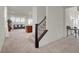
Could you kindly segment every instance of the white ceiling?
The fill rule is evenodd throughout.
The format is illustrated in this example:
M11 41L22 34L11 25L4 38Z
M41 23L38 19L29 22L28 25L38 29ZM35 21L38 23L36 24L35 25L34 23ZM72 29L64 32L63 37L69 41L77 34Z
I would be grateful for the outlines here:
M63 8L69 8L74 6L63 6Z
M12 15L12 14L16 15L27 16L30 14L28 13L32 14L32 6L8 6L8 13Z
M8 13L9 15L13 15L24 16L29 16L30 13L32 16L32 10L33 6L8 6ZM61 6L64 8L68 8L73 6ZM53 7L53 6L52 5L52 7Z

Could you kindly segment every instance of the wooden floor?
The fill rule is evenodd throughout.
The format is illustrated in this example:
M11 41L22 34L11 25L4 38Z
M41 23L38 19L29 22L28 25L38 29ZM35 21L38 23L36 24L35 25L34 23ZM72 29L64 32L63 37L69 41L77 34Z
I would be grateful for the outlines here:
M11 32L10 35L10 37L6 39L3 47L1 52L4 53L53 53L51 52L57 53L61 53L59 52L64 53L65 52L66 53L70 52L69 53L75 52L73 53L77 52L78 54L79 50L79 39L75 39L75 38L70 36L66 38L55 41L45 46L39 48L35 48L34 43L34 42L33 38L34 40L33 35L34 34L30 33L29 34L24 31L26 30L23 30L19 29L21 30L16 30Z

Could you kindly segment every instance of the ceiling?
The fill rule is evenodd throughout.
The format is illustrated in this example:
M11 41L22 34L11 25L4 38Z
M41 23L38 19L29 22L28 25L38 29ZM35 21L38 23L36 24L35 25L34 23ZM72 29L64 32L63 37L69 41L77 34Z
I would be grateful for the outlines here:
M6 7L8 8L8 14L10 15L14 15L12 14L16 15L27 16L29 16L29 14L32 14L32 6L10 6Z
M32 10L33 6L10 6L6 7L8 8L8 15L12 15L25 16L29 16L29 14L32 15ZM64 8L68 8L73 6L61 6Z
M69 8L74 6L63 6L63 8Z

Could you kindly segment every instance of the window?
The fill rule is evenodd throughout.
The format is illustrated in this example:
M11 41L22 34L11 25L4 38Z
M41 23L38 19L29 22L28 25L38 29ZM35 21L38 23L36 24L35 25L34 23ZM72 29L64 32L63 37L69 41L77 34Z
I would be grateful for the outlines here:
M15 21L19 23L20 23L20 18L18 17L17 16Z
M25 22L25 18L23 17L17 17L11 16L10 18L14 24L24 24Z
M25 20L26 19L22 18L20 19L23 24L25 21Z

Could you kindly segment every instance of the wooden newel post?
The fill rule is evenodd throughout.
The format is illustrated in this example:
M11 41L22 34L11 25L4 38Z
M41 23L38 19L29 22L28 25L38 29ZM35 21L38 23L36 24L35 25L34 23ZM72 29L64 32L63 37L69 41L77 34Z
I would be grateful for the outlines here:
M39 44L38 35L38 24L36 24L35 29L35 48L39 48Z

